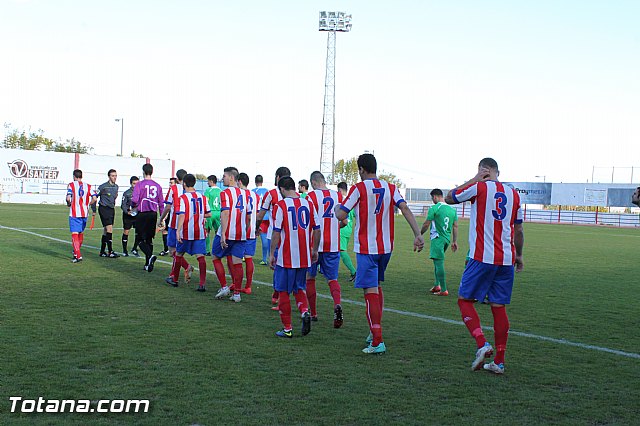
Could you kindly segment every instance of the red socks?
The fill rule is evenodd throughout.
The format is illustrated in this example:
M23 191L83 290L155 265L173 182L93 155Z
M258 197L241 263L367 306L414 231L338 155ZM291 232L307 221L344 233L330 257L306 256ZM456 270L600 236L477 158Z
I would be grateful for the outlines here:
M291 308L289 294L283 291L284 292L279 292L278 301L279 312L283 326L285 330L292 330L291 319Z
M81 244L80 237L81 234L73 233L71 235L72 241L73 253L76 258L80 258L81 257L80 248Z
M379 294L375 293L365 293L366 314L370 327L373 338L372 346L378 346L382 341L381 315Z
M206 283L206 260L204 256L201 256L197 258L199 266L199 268L200 280L199 285L204 287Z
M80 246L82 246L84 238L84 234L82 233L80 233L78 234Z
M244 273L242 263L232 264L233 269L232 270L232 280L234 288L234 294L240 294L240 290L242 289L242 284Z
M379 284L378 289L378 291L380 307L380 316L381 320L382 320L384 304L384 299L383 290L381 286Z
M254 273L254 265L253 258L251 257L247 257L245 258L246 268L246 284L245 288L250 289L252 285L252 281Z
M509 327L510 326L505 306L497 307L491 307L494 320L494 333L496 354L494 358L495 365L496 364L504 363L505 354L508 337Z
M486 340L481 327L480 320L474 305L475 302L462 299L458 299L458 305L461 313L463 321L474 339L476 339L477 347L480 348L486 343Z
M221 259L213 259L213 264L215 273L221 285L221 287L223 287L227 286L226 278L225 273L224 267L222 263Z
M333 299L334 305L341 304L341 288L337 280L330 280L328 283L331 295Z
M184 256L181 256L182 260L181 265L186 271L189 267L190 266L188 262Z
M317 316L316 307L317 296L316 287L316 278L311 278L306 280L306 293L308 301L311 316Z
M179 278L179 275L182 262L183 256L179 256L176 254L174 254L173 263L172 265L171 276L174 282L178 282Z
M307 301L307 297L304 291L302 290L298 290L294 295L296 300L296 304L298 309L301 314L308 311L309 310ZM282 292L280 292L280 295L282 295Z

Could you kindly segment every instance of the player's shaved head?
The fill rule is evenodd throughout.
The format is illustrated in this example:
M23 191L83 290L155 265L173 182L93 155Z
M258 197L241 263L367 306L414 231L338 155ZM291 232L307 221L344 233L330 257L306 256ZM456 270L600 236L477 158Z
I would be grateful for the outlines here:
M262 175L259 174L255 176L255 184L258 185L264 184L263 183L264 179Z
M366 153L359 156L357 160L357 164L358 168L362 168L366 173L373 174L377 173L377 162L375 156L372 154Z
M196 179L194 175L190 174L186 174L185 176L184 174L182 181L185 187L192 188L194 187L196 183Z
M286 190L291 190L295 191L296 189L296 184L294 180L289 176L285 176L280 179L277 185L279 189Z
M224 169L224 173L230 178L233 178L234 182L237 182L238 180L239 173L237 168L235 167L228 167Z
M313 184L315 182L323 184L327 183L326 182L324 175L319 171L313 171L310 176L310 180L312 183Z
M176 177L178 181L178 182L182 182L184 178L187 174L187 171L183 169L179 169L176 173Z
M78 169L75 169L73 172L73 177L77 179L81 179L83 176L82 170Z
M483 167L494 170L498 171L498 165L496 161L492 158L488 157L482 159L479 164L479 167Z

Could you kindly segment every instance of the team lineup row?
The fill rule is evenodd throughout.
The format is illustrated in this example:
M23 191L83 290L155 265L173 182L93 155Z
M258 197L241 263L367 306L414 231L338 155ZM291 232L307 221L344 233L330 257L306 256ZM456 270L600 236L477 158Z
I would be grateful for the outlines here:
M196 178L182 169L176 173L176 181L164 198L161 186L152 179L153 167L147 163L142 168L144 179L132 185L123 197L123 223L127 232L135 222L136 244L145 255L145 269L150 273L154 269L153 239L158 228L164 230L167 217L166 237L168 249L173 258L171 273L166 282L176 287L182 268L188 282L194 269L185 259L185 254L196 255L200 274L199 291L206 291L206 255L211 251L215 273L221 286L215 297L241 302L241 293L250 293L257 236L264 238L262 247L269 247L268 263L273 270L273 301L279 312L283 327L275 335L290 339L293 335L290 295L294 295L302 323L301 335L309 334L316 312L316 277L319 270L327 281L334 304L334 327L342 327L343 320L338 270L341 254L346 249L353 226L356 267L351 269L354 286L363 290L370 333L363 354L383 354L386 348L382 335L383 289L384 275L392 254L394 241L394 212L397 207L414 233L413 249L420 252L424 246L423 233L430 229L430 256L434 263L436 281L431 293L447 297L444 269L444 254L449 247L457 251L457 216L449 204L471 201L468 260L460 284L458 303L464 322L478 346L471 370L483 369L498 374L504 373L504 362L509 326L505 305L509 305L515 272L522 270L524 238L520 202L517 192L498 181L498 165L491 157L481 160L476 175L466 183L450 191L446 196L439 190L432 191L433 205L421 229L396 185L377 179L377 163L373 154L362 154L357 161L361 181L346 191L346 184L339 186L340 192L328 188L323 173L313 172L310 177L312 189L301 197L287 167L279 167L275 174L275 188L248 190L249 177L233 167L225 167L223 177L224 190L220 190L210 176L210 187L203 195L195 191ZM82 179L82 171L76 170L67 193L75 263L81 260L80 248L90 206L100 197L100 215L105 228L101 253L113 257L109 214L115 207L114 191L115 171L109 170L109 180L95 192ZM474 302L486 299L490 302L494 321L495 359L485 363L494 353L494 349L484 336ZM227 286L223 258L227 260L232 283ZM247 283L243 289L243 257L247 265ZM126 256L126 238L123 234L123 248ZM215 234L212 242L207 238Z

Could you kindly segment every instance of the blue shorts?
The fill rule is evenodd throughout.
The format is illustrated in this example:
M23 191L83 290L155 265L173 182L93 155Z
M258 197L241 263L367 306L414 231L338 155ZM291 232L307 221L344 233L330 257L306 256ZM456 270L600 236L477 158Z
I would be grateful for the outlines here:
M221 242L221 237L218 235L216 235L213 242L212 251L212 255L213 255L219 258L223 258L229 256L233 256L238 258L242 258L244 256L246 241L239 241L227 240L228 247L223 250L220 244Z
M70 232L73 233L81 233L85 230L87 221L87 218L81 218L69 217L69 224Z
M274 273L274 289L277 291L284 291L290 293L294 293L300 290L306 290L306 278L307 268L284 268L278 265L276 265Z
M470 259L463 273L458 293L461 298L468 299L484 300L485 296L488 296L489 302L500 304L509 304L511 297L514 279L514 269L513 265L501 265L485 264L474 259Z
M167 246L173 248L177 248L177 230L171 227L167 228Z
M256 249L256 239L250 239L246 240L244 252L244 256L252 257L255 255Z
M356 253L357 268L356 269L356 276L354 284L354 288L369 288L378 287L380 282L384 281L384 274L391 257L391 253L381 254L362 254Z
M340 263L340 256L339 252L321 252L319 254L318 261L311 266L308 270L308 275L312 277L316 277L318 270L318 264L321 269L321 274L324 275L327 280L337 280Z
M206 243L204 239L197 240L183 240L182 243L178 242L175 250L179 253L186 253L190 255L195 255L199 254L204 255L206 252Z

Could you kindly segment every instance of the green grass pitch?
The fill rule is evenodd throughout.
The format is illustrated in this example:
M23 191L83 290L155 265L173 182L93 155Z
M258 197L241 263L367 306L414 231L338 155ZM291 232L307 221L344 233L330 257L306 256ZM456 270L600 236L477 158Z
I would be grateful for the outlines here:
M517 275L512 303L508 309L511 329L504 377L469 370L476 347L461 321L456 302L458 284L463 268L468 222L460 223L460 251L447 254L446 267L451 297L428 296L434 278L427 251L413 254L411 232L401 216L396 219L396 246L384 284L386 307L382 324L388 354L373 357L361 353L368 330L364 311L362 294L349 284L347 270L341 266L345 324L339 331L332 328L332 308L328 298L319 298L319 319L308 336L302 338L295 322L293 340L280 340L273 335L281 326L278 313L270 310L271 286L260 283L240 304L213 299L218 280L208 275L208 293L196 293L193 285L171 288L164 283L170 265L158 262L153 273L144 272L141 258L100 259L96 249L83 248L84 263L70 264L71 250L65 206L0 205L0 269L3 278L0 295L0 352L2 356L0 414L1 424L166 424L170 425L255 424L543 424L637 424L640 411L640 335L638 331L640 230L534 224L525 224L525 271ZM10 414L10 395L31 399L150 399L149 414ZM256 265L255 280L269 284L271 273L267 267ZM100 226L86 234L85 245L99 246ZM483 326L493 325L489 307L478 305ZM114 247L120 251L120 230L114 231ZM328 295L328 287L318 279L319 293ZM486 330L487 338L493 342L493 332ZM162 242L156 237L156 254Z

